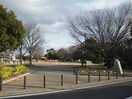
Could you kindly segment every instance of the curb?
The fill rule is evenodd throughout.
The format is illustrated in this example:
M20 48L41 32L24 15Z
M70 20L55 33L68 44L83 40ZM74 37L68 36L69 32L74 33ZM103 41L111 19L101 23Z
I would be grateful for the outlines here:
M47 92L40 93L30 94L21 95L11 96L0 97L0 99L5 99L14 98L18 98L23 97L32 96L43 95L57 93L62 92L66 92L70 91L79 90L90 88L100 87L105 86L116 84L123 83L127 82L132 81L132 80L128 80L124 81L116 82L104 84L94 86L84 87L76 88L63 90L59 90L55 91ZM129 98L125 98L127 99L131 99L131 97Z
M9 82L17 79L27 75L31 73L24 73L26 74L22 74L17 76L4 81L3 79L2 85L3 84L5 84Z

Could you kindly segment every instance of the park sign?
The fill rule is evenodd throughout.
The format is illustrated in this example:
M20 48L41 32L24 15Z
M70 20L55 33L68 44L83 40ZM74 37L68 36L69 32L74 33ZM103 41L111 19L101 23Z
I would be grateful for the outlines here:
M119 60L117 58L114 63L114 68L118 74L123 74L123 72L121 64Z

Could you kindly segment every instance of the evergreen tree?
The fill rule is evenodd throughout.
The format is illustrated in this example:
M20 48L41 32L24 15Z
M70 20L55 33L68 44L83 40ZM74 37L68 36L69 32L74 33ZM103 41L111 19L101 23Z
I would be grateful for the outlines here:
M21 44L22 44L24 36L24 28L21 21L19 20L18 20L13 11L7 11L6 7L5 9L1 4L0 6L0 52L2 52L8 50L12 50L19 46Z

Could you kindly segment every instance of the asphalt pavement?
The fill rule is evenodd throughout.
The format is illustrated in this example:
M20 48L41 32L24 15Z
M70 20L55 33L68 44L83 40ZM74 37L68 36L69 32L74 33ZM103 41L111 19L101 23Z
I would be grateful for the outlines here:
M121 83L108 85L97 87L90 88L80 89L68 91L64 91L55 93L44 94L38 95L27 96L21 97L7 98L10 99L125 99L131 96L132 96L132 81L128 81L128 82Z
M41 65L31 68L30 69L30 70L35 71L42 71L46 72L44 71L49 72L73 72L73 66L67 66L63 65L65 66L61 65L61 66L52 65L42 66Z
M110 79L109 81L107 76L101 76L101 81L98 81L98 76L91 76L91 79L89 83L88 80L88 76L84 75L79 75L78 78L78 84L76 84L76 77L73 73L73 69L72 66L54 66L50 65L48 66L38 66L30 69L30 75L27 75L27 79L26 88L24 91L23 86L23 77L20 78L7 83L3 85L3 89L0 93L0 99L3 99L4 97L8 97L8 99L12 98L10 97L15 97L11 99L63 99L61 98L68 99L124 99L127 97L132 96L132 82L123 83L114 85L110 85L102 87L97 87L95 88L94 86L108 84L117 82L132 81L132 78L130 77L124 77L126 78L120 77L117 79L113 76L110 77ZM63 73L64 79L64 83L62 87L60 83L61 81L61 79L60 78ZM44 74L46 78L46 88L43 88L44 83L43 78ZM16 97L19 95L23 96L25 97ZM30 94L32 94L31 96L26 96ZM94 87L91 88L87 88L90 87L92 86ZM74 89L78 89L79 87L79 91ZM65 90L71 90L69 91L63 91ZM38 94L36 95L32 95L34 94Z

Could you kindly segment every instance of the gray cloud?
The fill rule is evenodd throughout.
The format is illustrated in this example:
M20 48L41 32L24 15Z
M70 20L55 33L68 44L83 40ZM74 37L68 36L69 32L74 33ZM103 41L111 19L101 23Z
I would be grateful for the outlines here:
M11 10L12 10L16 13L18 17L24 21L29 21L29 22L33 21L37 23L51 24L57 21L62 21L66 20L66 17L71 15L75 15L73 14L76 13L80 10L84 8L80 6L78 6L78 4L83 3L88 3L91 1L89 0L18 0L20 1L16 0L1 0L1 3L6 7Z
M62 40L65 40L67 41L65 43L69 41L71 44L72 40L73 39L68 38L68 40L66 40L67 39L66 36L68 36L67 32L65 28L66 23L68 18L73 16L79 13L80 11L87 10L95 8L99 9L101 8L108 7L119 4L120 3L124 1L129 1L127 0L0 0L0 4L4 5L8 10L10 10L14 11L18 18L22 20L24 22L30 22L37 23L46 34L45 35L50 42L50 45L54 45L55 38L53 42L52 41L53 36L57 37L56 36L56 35L62 39L57 39L59 44ZM63 46L65 46L65 44L63 44L61 45ZM58 46L62 46L60 45L58 45ZM64 34L64 38L63 36Z

